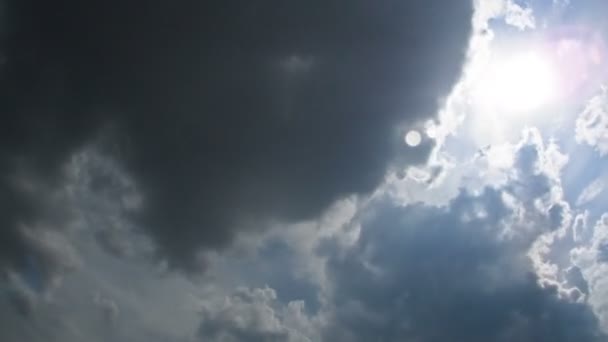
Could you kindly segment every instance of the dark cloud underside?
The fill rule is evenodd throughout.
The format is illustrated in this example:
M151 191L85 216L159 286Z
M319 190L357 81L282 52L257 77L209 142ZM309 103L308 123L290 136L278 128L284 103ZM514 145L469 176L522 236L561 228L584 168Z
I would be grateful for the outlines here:
M395 161L411 163L423 162L429 149L407 149L402 142L401 124L416 124L434 115L439 97L445 95L458 75L469 33L472 8L471 0L445 1L169 1L42 1L5 1L0 92L4 120L0 129L0 200L10 209L2 216L0 238L1 259L17 262L25 257L16 225L39 220L44 204L35 204L15 186L13 176L29 172L29 177L51 187L57 181L61 164L78 148L105 133L109 153L124 164L144 196L144 208L137 216L138 222L151 233L163 254L177 267L188 267L197 248L226 246L238 227L269 218L295 220L313 217L339 196L370 191Z

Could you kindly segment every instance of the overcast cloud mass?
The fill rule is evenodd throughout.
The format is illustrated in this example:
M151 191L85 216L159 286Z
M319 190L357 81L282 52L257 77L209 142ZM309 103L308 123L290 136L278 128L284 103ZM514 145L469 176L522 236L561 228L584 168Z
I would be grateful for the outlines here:
M608 172L608 28L604 18L608 5L602 0L448 0L179 1L175 2L0 0L0 229L0 340L9 342L50 341L252 342L289 341L411 341L415 342L608 341L608 193L604 191Z

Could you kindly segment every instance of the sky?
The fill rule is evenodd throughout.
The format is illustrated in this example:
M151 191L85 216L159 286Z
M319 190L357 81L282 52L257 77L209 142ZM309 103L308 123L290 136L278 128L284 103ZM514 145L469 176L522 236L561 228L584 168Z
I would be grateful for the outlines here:
M608 341L608 207L608 59L608 2L601 0L382 0L152 1L0 0L0 335L1 341L297 342L328 341L495 342L518 341Z

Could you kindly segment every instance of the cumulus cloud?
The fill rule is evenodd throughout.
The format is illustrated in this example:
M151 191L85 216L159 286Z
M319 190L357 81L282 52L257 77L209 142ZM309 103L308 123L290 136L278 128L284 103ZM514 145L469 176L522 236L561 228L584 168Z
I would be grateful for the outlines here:
M492 232L479 230L479 224L493 226L497 223L479 217L464 225L459 214L451 214L420 206L407 209L394 208L379 212L385 217L391 211L391 221L381 219L369 226L366 236L362 237L357 246L341 257L332 257L329 268L336 280L335 309L325 336L327 340L339 340L366 341L372 339L395 341L406 338L423 341L441 341L454 338L472 341L542 340L569 341L575 336L582 341L599 341L601 335L594 316L587 306L559 300L554 290L541 288L525 263L524 249L511 249L508 242L497 241ZM497 195L489 191L478 199L483 201ZM455 201L455 205L470 200L464 195ZM418 217L412 221L414 211Z
M241 289L236 293L226 298L223 304L218 307L203 306L201 314L202 322L199 328L199 334L202 341L225 342L250 341L270 342L275 341L303 342L312 341L288 325L290 321L301 322L302 312L302 302L291 302L285 307L276 309L276 292L272 289L267 287L254 289Z
M570 253L572 262L577 267L581 270L582 276L588 285L589 291L589 302L600 318L603 324L608 324L608 314L606 298L608 291L608 215L604 214L593 226L590 222L583 228L589 231L587 239L583 239L582 243L575 246Z
M551 234L539 242L537 249L541 249L545 260L545 271L544 275L547 280L554 283L565 295L570 296L575 300L589 304L599 319L604 328L608 326L608 313L606 309L606 297L608 281L607 255L608 235L608 217L605 213L596 222L590 221L588 213L585 212L576 216L573 224L566 227L561 231Z
M22 270L26 269L37 263L61 264L62 255L64 251L63 244L61 240L61 231L65 231L66 218L70 216L71 208L69 208L65 192L51 187L39 176L28 174L13 173L8 175L4 174L3 190L0 195L3 206L2 224L3 228L0 233L0 266L4 271L17 269Z
M480 119L468 102L478 63L488 57L495 33L491 24L494 18L520 30L534 29L539 21L530 7L511 0L405 1L182 1L175 5L153 0L143 7L119 1L10 1L2 9L0 65L1 108L9 114L0 129L0 200L6 214L0 220L0 339L8 341L332 341L606 341L607 308L608 217L595 221L567 202L560 174L571 158L537 129L525 128L521 140L478 145L478 136L455 137L458 129ZM605 153L602 143L605 91L592 100L577 121L576 139ZM593 181L579 196L578 206L593 200L604 185ZM412 130L422 133L419 146L407 146L404 137ZM437 108L458 77L462 76L436 118ZM467 42L469 47L466 70L461 74ZM173 268L199 271L203 265L206 272L172 272Z
M329 230L322 222L316 222L318 234L305 229L291 236L286 232L281 235L290 252L314 264L320 257L323 276L312 279L318 282L321 301L320 309L301 313L305 322L318 322L314 326L320 338L311 340L392 341L407 339L419 341L443 341L457 338L469 341L530 341L545 340L568 341L576 338L585 341L606 341L595 315L584 299L590 292L583 269L568 263L561 272L554 273L557 263L552 252L539 248L553 236L561 236L563 231L580 220L572 217L572 209L563 199L560 174L568 159L553 143L545 143L537 130L531 129L524 132L522 140L502 150L511 156L498 172L504 173L504 181L469 190L463 190L453 199L442 205L395 201L395 192L380 191L369 201L360 201L355 214L337 205ZM291 263L286 267L274 260L286 258L288 253L262 255L248 267L267 265L286 274L301 271ZM307 250L310 239L319 242L312 256L299 250L299 243L307 246L300 249ZM477 165L477 173L497 166L492 163ZM269 241L276 241L278 235L272 234Z
M201 248L218 249L229 244L238 230L262 227L269 218L288 221L312 218L340 197L372 191L392 166L425 162L429 148L406 148L402 130L434 116L440 96L446 95L459 74L471 26L472 2L467 0L445 2L411 1L403 2L329 1L243 3L238 1L185 1L170 5L158 0L147 3L145 8L120 1L96 1L85 5L69 0L52 3L32 0L6 2L7 31L2 44L7 59L2 72L2 111L8 115L1 129L2 177L33 170L52 186L58 182L59 170L77 149L105 134L108 151L134 180L143 197L142 208L131 218L153 237L160 255L176 268L199 268L197 252ZM29 208L31 201L4 180L3 200L15 207L2 225L9 227L40 216L40 207ZM25 257L14 228L3 230L3 250L15 249L14 258ZM102 235L99 239L111 249L122 250L112 235Z
M15 172L12 176L4 178L5 192L0 193L3 205L2 226L0 233L0 288L6 288L8 291L0 291L0 296L7 295L16 306L17 310L23 314L29 314L36 306L36 302L51 295L52 291L61 285L66 275L82 266L82 262L79 252L72 243L69 237L74 231L74 220L77 209L69 192L61 181L51 185L44 175Z
M505 3L506 9L505 22L510 25L516 27L521 30L530 29L536 28L536 21L533 14L533 10L529 7L523 7L513 1L509 1Z
M464 191L443 206L410 203L402 205L390 198L391 192L379 193L368 201L345 201L337 204L321 219L268 233L267 241L259 245L260 252L251 263L243 261L244 255L224 255L209 265L208 277L198 284L187 284L179 274L170 274L165 281L156 277L145 263L135 267L131 258L117 259L95 241L77 243L80 249L87 249L86 260L89 270L76 278L58 298L77 307L65 311L42 305L39 315L53 313L66 321L60 333L45 325L39 329L49 334L77 340L66 326L81 326L80 334L99 332L100 338L161 341L172 340L238 341L399 340L441 341L455 337L473 341L534 341L540 338L567 341L575 336L581 341L600 341L604 338L589 307L573 296L563 297L559 287L545 280L545 274L537 276L527 252L538 237L567 225L569 209L555 192L564 158L552 144L545 144L536 131L529 130L521 141L510 148L512 164L504 167L506 182L468 192ZM195 290L208 282L222 284L221 276L231 272L241 277L229 284L269 280L269 286L241 288L233 292L219 288L208 291ZM292 276L291 285L282 286L289 275L309 271L310 281L318 283L318 304L296 287L306 279ZM586 281L584 269L571 267L565 276L583 292ZM75 289L102 287L89 303L93 308L80 305ZM275 290L275 284L283 291L293 291L287 297ZM324 274L315 276L305 263L314 264L314 271ZM176 323L184 319L192 322L185 325ZM193 307L182 312L187 302ZM261 274L257 280L251 273ZM279 278L270 276L273 270Z
M435 207L422 204L397 205L391 201L380 200L365 210L359 238L351 247L339 248L329 240L321 251L328 256L328 274L332 282L330 319L323 336L328 340L366 341L370 340L393 341L407 339L425 341L465 340L470 341L534 341L538 340L569 341L575 338L584 341L599 341L604 339L593 312L588 307L569 298L560 298L556 286L542 283L536 274L529 252L536 239L564 225L568 207L562 208L559 216L550 209L561 203L549 185L555 180L543 165L551 149L528 137L515 150L515 168L507 183L497 188L487 187L479 194L463 192L445 206ZM578 279L573 269L569 278Z
M42 175L36 175L26 172L10 181L14 191L2 194L10 197L19 193L20 198L13 198L16 206L25 205L31 206L30 210L26 211L17 208L2 218L7 219L1 242L6 244L7 248L0 252L0 273L10 286L19 284L17 293L28 293L27 297L34 301L39 297L48 297L60 286L65 276L85 266L76 238L80 233L95 235L99 244L112 254L118 256L129 256L137 247L137 253L142 257L147 250L144 242L132 247L135 240L130 234L134 233L127 220L128 213L138 206L139 198L131 182L119 168L95 148L74 151L73 157L62 165L55 179L50 181Z

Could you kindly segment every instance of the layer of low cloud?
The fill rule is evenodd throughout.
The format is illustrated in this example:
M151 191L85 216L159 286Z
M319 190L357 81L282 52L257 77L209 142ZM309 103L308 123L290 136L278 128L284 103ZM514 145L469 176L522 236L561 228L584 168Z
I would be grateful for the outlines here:
M83 4L68 0L52 3L30 0L4 2L5 30L2 40L2 110L6 118L1 128L0 173L2 177L2 202L10 207L2 220L1 260L12 268L21 268L28 253L17 227L50 220L45 216L52 201L27 192L16 182L39 183L45 194L57 188L64 180L63 168L75 152L91 144L101 144L106 154L124 168L142 195L142 206L130 218L154 238L159 258L167 259L172 268L201 270L198 250L228 247L237 231L263 228L268 220L292 221L313 218L342 196L372 191L390 168L425 162L430 148L408 148L403 142L404 128L434 117L441 98L447 94L460 73L471 26L472 3L468 0L444 2L412 1L403 2L329 1L244 3L237 1L186 1L170 5L160 1L147 2L145 8L120 1L96 1ZM123 249L112 236L102 235L99 239L110 248ZM67 217L57 218L55 226L67 226Z

